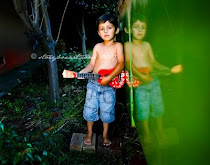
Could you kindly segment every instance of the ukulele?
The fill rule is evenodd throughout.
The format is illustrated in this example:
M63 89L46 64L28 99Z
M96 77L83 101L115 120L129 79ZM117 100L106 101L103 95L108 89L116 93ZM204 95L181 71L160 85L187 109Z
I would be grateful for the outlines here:
M102 79L101 78L110 74L114 69L115 68L107 70L105 69L99 70L98 74L92 73L78 73L73 71L67 70L64 69L63 74L62 72L63 78L78 78L91 79L98 80L99 84L100 83ZM126 76L125 75L125 71L122 71L119 75L112 79L113 80L109 82L108 85L112 87L117 89L123 87L123 84L124 86Z
M157 76L169 74L174 73L174 74L182 72L183 68L182 65L177 65L170 69L156 71L150 72L150 69L148 68L140 68L139 71L144 74L149 75L152 77L157 77ZM137 87L142 84L142 81L139 80L134 77L136 76L133 76L133 83L132 83L134 88ZM126 82L129 87L131 86L131 83L129 79L129 73L130 72L126 71Z

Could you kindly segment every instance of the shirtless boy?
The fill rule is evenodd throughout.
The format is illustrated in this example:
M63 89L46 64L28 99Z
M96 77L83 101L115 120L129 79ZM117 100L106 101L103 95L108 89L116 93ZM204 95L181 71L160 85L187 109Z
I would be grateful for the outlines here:
M91 145L92 129L94 121L101 119L103 123L103 145L107 146L111 144L111 142L108 137L108 132L109 124L115 120L115 111L114 107L116 102L115 89L105 84L110 82L113 78L121 72L124 67L124 62L123 47L121 43L114 41L115 35L119 33L118 23L116 17L110 14L104 14L98 18L96 24L98 28L98 34L104 41L95 45L91 59L89 63L85 68L80 71L80 73L85 73L89 72L98 73L99 70L104 69L109 69L116 68L107 77L103 77L100 84L95 80L89 80L87 86L86 100L85 102L83 114L84 119L87 121L87 128L88 130L87 135L84 141L84 144ZM100 113L97 112L100 107Z
M146 75L140 72L140 68L149 68L151 72L156 69L159 70L169 69L157 62L153 54L151 46L148 42L142 40L145 37L147 24L144 16L140 15L137 15L131 18L131 29L132 39L131 46L132 68L132 72L135 78L136 78L143 82L143 85L137 86L139 87L134 88L134 114L133 114L137 130L143 128L143 142L150 142L151 138L148 121L150 114L150 106L152 109L151 116L156 118L157 124L157 129L160 134L163 134L162 125L162 121L161 117L164 113L164 109L162 97L159 80L156 78L152 79L149 75ZM124 43L125 55L125 59L126 67L129 71L130 67L129 42ZM126 27L125 29L126 33L128 30Z

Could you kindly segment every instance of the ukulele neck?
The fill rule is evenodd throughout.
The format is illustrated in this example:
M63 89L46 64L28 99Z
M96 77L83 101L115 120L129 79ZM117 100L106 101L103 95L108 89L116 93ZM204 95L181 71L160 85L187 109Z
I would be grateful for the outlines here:
M77 73L77 77L79 78L90 79L95 79L96 80L100 78L101 76L99 74L89 73Z
M150 75L152 77L156 77L166 74L170 74L171 72L171 70L169 69L165 69L167 70L160 70L151 72Z

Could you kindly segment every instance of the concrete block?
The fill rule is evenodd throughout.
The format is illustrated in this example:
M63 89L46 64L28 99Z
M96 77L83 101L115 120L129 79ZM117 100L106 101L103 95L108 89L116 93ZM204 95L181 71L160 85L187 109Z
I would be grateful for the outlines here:
M82 151L84 138L85 138L86 134L80 133L73 133L70 144L70 150Z
M91 145L87 145L83 143L83 151L86 152L95 152L96 150L96 134L94 133L93 132ZM86 136L86 135L85 134L85 136Z

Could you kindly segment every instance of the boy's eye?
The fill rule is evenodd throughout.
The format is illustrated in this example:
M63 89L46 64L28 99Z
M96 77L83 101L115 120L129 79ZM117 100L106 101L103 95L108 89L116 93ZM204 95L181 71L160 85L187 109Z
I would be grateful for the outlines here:
M147 28L144 26L135 26L134 24L133 28L136 29L140 30L138 29L142 30L145 30Z
M109 30L113 28L112 27L108 27Z
M98 29L101 31L102 31L105 29L103 28Z

